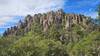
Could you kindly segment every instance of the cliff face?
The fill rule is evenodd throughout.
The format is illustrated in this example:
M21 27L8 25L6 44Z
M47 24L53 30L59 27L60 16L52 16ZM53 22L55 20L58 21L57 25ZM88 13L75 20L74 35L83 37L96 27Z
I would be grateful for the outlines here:
M64 22L64 26L66 30L70 30L71 28L74 24L82 26L84 29L90 29L94 28L92 26L95 24L91 23L90 19L89 21L90 18L83 15L77 14L65 14L61 8L60 10L59 10L55 12L53 11L41 14L41 13L33 15L35 16L28 15L26 16L24 22L20 21L19 21L18 25L7 29L4 33L3 36L18 35L24 35L24 33L26 33L30 31L31 31L31 27L33 23L39 23L43 28L42 27L43 31L43 32L47 32L50 26L54 24L55 24L56 27L59 31L59 29Z

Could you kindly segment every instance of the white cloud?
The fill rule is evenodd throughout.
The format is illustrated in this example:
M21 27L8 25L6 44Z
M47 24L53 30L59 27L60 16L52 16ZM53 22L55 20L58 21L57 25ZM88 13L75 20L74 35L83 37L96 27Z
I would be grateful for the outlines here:
M4 23L10 20L12 20L12 17L7 16L5 17L0 17L0 26L6 24Z
M55 9L62 8L62 7L64 4L64 0L0 0L0 15L23 15L32 14L40 12L44 12ZM54 7L55 7L55 8L54 9Z
M15 18L14 20L15 16L26 16L28 14L32 14L46 12L51 10L55 10L63 7L64 4L64 0L0 0L0 28L9 28L7 27L12 26L6 22L16 22L17 20L17 23L20 18L15 20Z
M89 16L92 18L96 19L98 14L97 12L88 12L84 13L84 15Z
M19 20L21 20L25 17L21 16L3 16L1 17L0 18L0 28L8 28L12 26L13 26L19 22Z
M14 26L14 23L16 23L17 19L13 19L15 18L11 16L7 16L3 17L0 17L0 31L3 27L3 29L10 28L12 26ZM12 24L12 23L13 23L13 24Z

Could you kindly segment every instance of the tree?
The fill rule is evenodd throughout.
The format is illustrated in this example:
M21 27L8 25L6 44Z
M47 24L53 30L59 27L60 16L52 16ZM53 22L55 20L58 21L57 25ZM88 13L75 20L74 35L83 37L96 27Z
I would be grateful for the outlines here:
M100 21L100 4L99 4L97 9L98 13L98 18Z
M97 20L99 25L100 23L100 3L97 8L98 15L98 19Z

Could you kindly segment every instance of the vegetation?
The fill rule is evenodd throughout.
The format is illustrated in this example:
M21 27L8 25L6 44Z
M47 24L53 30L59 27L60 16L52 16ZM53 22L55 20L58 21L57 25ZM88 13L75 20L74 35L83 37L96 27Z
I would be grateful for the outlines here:
M97 30L89 32L88 33L88 29L87 31L79 25L74 25L72 28L71 34L70 32L66 32L65 28L64 30L64 26L63 23L59 29L59 31L56 29L55 24L51 26L47 33L43 33L42 30L43 27L39 24L37 23L33 23L31 27L31 30L29 32L22 36L12 36L4 37L0 38L0 56L100 56L100 31L95 31ZM70 36L70 38L66 37L69 36ZM100 14L100 11L99 12ZM70 35L67 35L68 34Z

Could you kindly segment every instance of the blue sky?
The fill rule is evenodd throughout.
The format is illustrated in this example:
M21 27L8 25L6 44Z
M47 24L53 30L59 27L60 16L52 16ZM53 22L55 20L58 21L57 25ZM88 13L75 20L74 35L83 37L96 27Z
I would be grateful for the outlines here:
M97 6L100 2L100 0L0 0L0 34L1 34L8 28L17 24L19 20L23 20L26 15L29 14L34 15L36 13L41 13L46 12L52 10L56 10L60 8L64 9L65 12L68 13L85 14L83 15L91 16L92 18L96 18L97 16L96 8Z
M96 18L97 14L96 9L97 6L100 2L100 0L69 0L65 2L64 7L65 12L70 13L74 13L83 14L89 16L93 17L91 18Z

